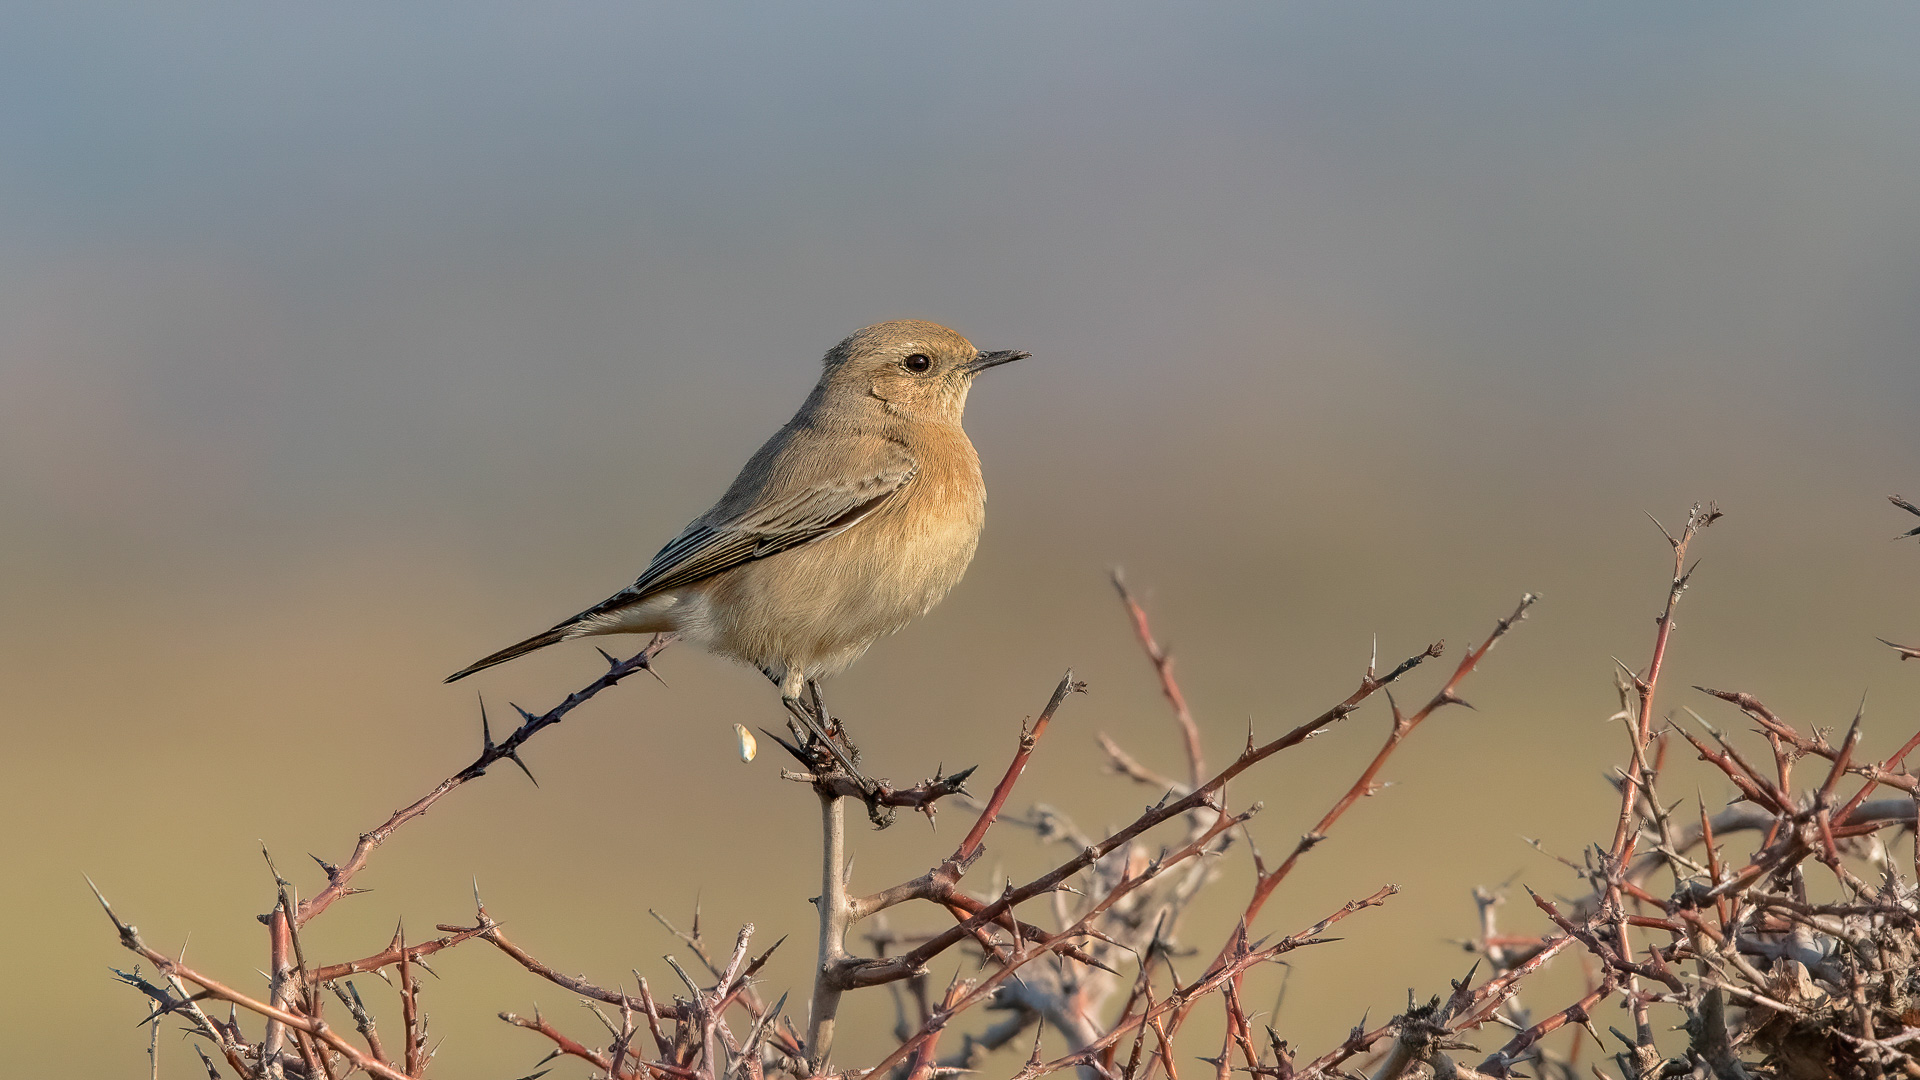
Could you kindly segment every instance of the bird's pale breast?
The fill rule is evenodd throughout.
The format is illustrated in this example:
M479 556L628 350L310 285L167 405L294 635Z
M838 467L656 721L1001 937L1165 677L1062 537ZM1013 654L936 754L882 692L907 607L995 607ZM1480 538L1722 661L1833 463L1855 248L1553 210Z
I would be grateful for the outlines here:
M877 639L897 631L935 605L960 579L973 556L984 519L984 490L977 455L957 425L916 439L912 450L921 467L910 482L863 520L837 535L746 565L711 584L706 595L694 600L708 648L763 667L804 670L809 679L831 675L854 661Z

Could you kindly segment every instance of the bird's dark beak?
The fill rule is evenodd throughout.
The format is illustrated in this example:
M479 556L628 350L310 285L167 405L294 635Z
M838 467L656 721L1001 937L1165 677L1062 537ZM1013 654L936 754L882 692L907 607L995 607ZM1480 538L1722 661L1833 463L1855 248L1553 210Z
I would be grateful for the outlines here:
M1027 358L1032 354L1014 349L994 352L979 352L974 360L964 367L969 374L976 374L989 368Z

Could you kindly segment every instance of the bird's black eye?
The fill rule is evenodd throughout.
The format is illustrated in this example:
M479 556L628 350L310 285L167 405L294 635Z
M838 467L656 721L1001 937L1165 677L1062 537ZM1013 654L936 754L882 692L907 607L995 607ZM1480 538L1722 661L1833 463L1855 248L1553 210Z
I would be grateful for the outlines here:
M907 356L903 361L904 368L915 373L924 373L932 367L932 361L928 355L920 353L916 353Z

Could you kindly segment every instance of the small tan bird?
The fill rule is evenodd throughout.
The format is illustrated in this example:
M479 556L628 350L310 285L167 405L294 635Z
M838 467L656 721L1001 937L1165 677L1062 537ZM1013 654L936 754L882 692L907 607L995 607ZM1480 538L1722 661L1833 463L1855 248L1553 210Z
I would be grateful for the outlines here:
M931 609L961 578L975 551L984 518L985 491L978 458L960 423L969 390L977 373L1030 355L1019 351L981 352L957 332L932 323L902 319L860 329L825 354L823 375L797 414L753 456L720 500L659 552L633 585L540 634L488 656L447 678L450 682L561 640L606 634L672 632L708 650L756 666L777 682L790 709L804 710L801 694L851 664L875 642Z

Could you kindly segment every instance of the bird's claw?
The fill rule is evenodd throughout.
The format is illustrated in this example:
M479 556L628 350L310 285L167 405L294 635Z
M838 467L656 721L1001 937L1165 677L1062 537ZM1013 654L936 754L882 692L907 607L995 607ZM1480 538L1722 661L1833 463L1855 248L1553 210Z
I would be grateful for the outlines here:
M873 784L872 788L865 793L863 800L866 805L869 818L877 830L887 828L894 823L897 813L897 808L880 803L878 785L866 780L866 784Z
M820 774L839 773L859 789L870 819L876 828L884 829L893 823L898 810L881 804L882 785L858 770L859 752L848 737L844 724L827 714L816 693L813 704L798 698L782 698L790 714L788 726L802 750L812 758L810 765Z

